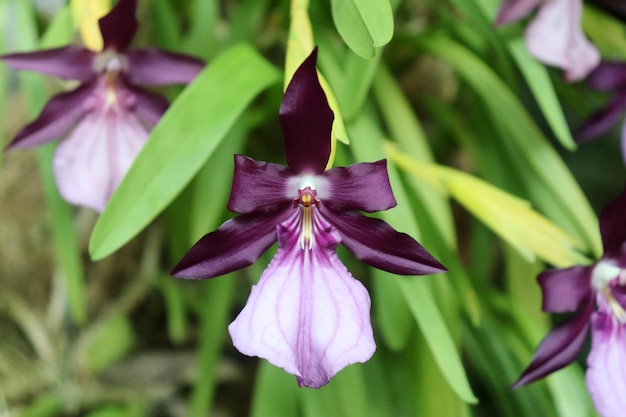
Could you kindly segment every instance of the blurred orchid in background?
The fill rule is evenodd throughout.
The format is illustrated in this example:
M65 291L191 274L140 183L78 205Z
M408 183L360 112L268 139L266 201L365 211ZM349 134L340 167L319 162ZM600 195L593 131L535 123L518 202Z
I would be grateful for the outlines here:
M590 88L602 91L615 91L616 95L609 102L606 106L595 113L581 126L575 135L575 140L579 143L584 143L597 138L601 135L609 131L623 116L626 106L626 63L622 62L602 62L590 75L587 81ZM621 139L623 160L626 161L626 124L622 129Z
M542 378L574 361L582 348L591 327L592 345L587 361L586 383L597 411L604 417L618 417L626 415L626 400L622 395L626 390L626 221L624 214L626 207L626 192L605 208L600 217L600 229L605 253L599 261L591 265L545 271L537 277L543 292L543 311L558 313L578 311L576 315L557 326L546 336L537 349L531 363L513 387L518 387Z
M497 25L503 25L517 21L529 15L533 9L538 8L537 14L525 30L526 45L530 54L543 63L561 68L565 71L565 77L567 81L572 82L582 79L599 64L600 56L596 48L588 40L581 29L582 7L582 0L504 0L498 12L495 23Z
M396 205L388 179L385 160L325 170L330 156L333 115L319 82L315 66L317 54L315 49L294 74L282 101L279 120L284 134L288 167L254 160L240 155L235 155L235 172L228 208L241 215L225 223L216 231L206 235L193 246L172 272L174 276L186 278L210 278L245 267L255 262L274 242L278 241L278 252L253 288L247 304L229 328L235 347L245 355L261 357L295 375L300 386L318 388L326 384L340 370L351 363L368 361L376 348L370 322L370 298L364 286L352 277L334 251L341 242L360 260L372 266L397 274L420 275L442 272L444 267L410 236L396 231L383 221L361 215L358 210L372 212L389 209Z
M188 83L202 70L204 63L193 57L152 48L143 50L128 49L138 26L135 16L136 0L120 0L108 15L99 20L104 46L102 51L98 52L74 45L35 52L8 54L0 58L13 68L41 72L69 80L78 80L82 84L74 90L59 94L50 99L37 118L21 130L7 148L28 148L65 136L59 145L54 156L53 167L56 182L61 194L68 202L102 211L111 195L124 176L148 137L149 131L158 121L169 105L163 97L142 89L139 85L158 86L177 83Z

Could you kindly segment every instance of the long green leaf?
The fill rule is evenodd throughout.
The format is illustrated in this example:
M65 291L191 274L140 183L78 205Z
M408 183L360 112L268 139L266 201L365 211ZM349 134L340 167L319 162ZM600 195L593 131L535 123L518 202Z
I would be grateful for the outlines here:
M555 136L564 147L569 150L575 150L577 146L573 139L546 68L534 58L530 56L522 39L516 39L508 44L509 50L532 92Z
M397 277L390 275L388 285L399 285L404 299L397 302L406 302L413 316L421 330L438 365L447 382L457 395L466 402L473 403L477 401L470 387L454 341L433 298L432 292L425 278L413 278ZM380 132L369 117L362 115L349 126L350 137L359 138L350 144L358 160L374 160L383 158L384 154ZM402 225L402 231L408 233L414 237L419 237L419 230L411 211L410 205L397 171L393 166L389 164L388 168L390 180L398 205L392 210L381 213L381 217L393 226ZM444 275L436 279L447 279Z
M247 45L239 45L229 49L213 61L181 94L154 129L147 143L140 153L128 174L112 197L95 227L90 242L90 254L94 260L101 259L116 250L138 233L166 207L193 177L215 150L244 109L258 93L279 79L278 71Z
M356 53L364 58L370 59L375 56L376 48L386 45L392 39L394 26L392 7L388 0L332 0L331 3L333 19L338 31L348 46Z
M509 147L515 163L520 166L516 172L522 172L525 179L533 176L536 180L526 185L533 188L528 191L542 198L537 198L536 204L544 209L548 217L564 229L583 240L591 251L598 256L601 252L601 244L598 232L597 219L586 198L563 162L511 91L486 64L468 50L454 41L438 36L420 38L419 42L430 52L447 60L483 99L490 111L495 125L501 128L503 145Z

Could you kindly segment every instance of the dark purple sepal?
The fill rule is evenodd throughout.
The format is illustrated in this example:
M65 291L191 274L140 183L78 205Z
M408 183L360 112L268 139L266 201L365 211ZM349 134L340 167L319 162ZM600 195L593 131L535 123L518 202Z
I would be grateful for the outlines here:
M414 239L406 234L398 232L382 220L364 216L356 212L337 212L328 208L322 203L319 210L323 215L341 234L343 244L356 258L374 267L399 275L422 275L438 273L446 271L444 267Z
M264 212L275 211L285 206L285 203L296 197L297 193L289 196L287 192L288 179L294 174L289 168L277 164L256 161L251 158L240 155L235 155L234 162L234 174L230 198L228 204L228 210L239 213L248 213L257 211Z
M602 61L595 70L591 72L587 79L587 85L592 89L604 91L613 91L613 90L626 88L626 63L615 61Z
M621 260L624 252L622 248L626 239L626 190L619 195L619 197L607 205L602 211L599 218L600 231L604 249L604 258L610 259L621 264L626 260Z
M339 211L360 210L368 212L374 212L389 209L397 205L389 182L386 159L371 163L359 163L346 167L337 167L326 171L321 175L328 180L328 196L324 196L323 203L332 209Z
M123 52L130 44L138 28L138 23L136 17L136 12L137 0L119 0L109 13L99 20L99 25L103 40L103 51L111 48L119 52Z
M24 127L16 136L6 149L19 148L27 148L39 145L58 138L65 134L87 110L85 103L95 88L96 81L81 85L76 89L69 92L59 94L53 97L49 100L36 119Z
M521 19L528 15L532 10L540 4L540 0L504 0L499 9L494 24L497 26L508 24Z
M572 312L577 311L581 304L593 296L593 292L591 284L593 266L576 266L565 269L553 269L542 272L538 277L538 281L542 289L543 299L542 306L542 310L548 312Z
M6 64L16 69L34 71L47 74L68 80L78 80L83 82L87 81L96 75L93 69L94 52L79 46L73 45L69 46L33 52L8 54L0 57Z
M574 135L574 140L580 144L587 142L607 132L622 118L624 110L626 110L626 93L621 93L615 97L604 107L594 114L586 121L583 124Z
M512 388L517 388L542 378L553 372L562 368L574 361L582 348L586 338L590 325L590 320L594 307L593 297L589 297L582 311L559 325L550 332L541 342L536 351L530 364L520 377L512 386Z
M140 118L150 126L154 126L160 119L167 109L169 105L168 101L163 97L155 93L150 92L136 86L125 83L125 87L130 91L131 91L135 99L133 109L140 117Z
M125 54L128 59L129 69L126 75L130 82L140 85L157 86L172 84L186 84L191 82L204 67L205 63L199 59L187 55L165 51L153 48L138 50L128 50Z
M325 168L331 153L331 133L334 116L318 79L316 68L317 47L294 73L293 77L286 90L280 107L279 120L284 135L286 159L289 167L299 174L321 174Z
M244 214L227 221L215 231L204 236L192 247L171 272L173 276L180 278L202 279L215 277L252 265L276 240L276 225L284 221L287 216L293 212L290 208L278 212L268 213L256 213Z

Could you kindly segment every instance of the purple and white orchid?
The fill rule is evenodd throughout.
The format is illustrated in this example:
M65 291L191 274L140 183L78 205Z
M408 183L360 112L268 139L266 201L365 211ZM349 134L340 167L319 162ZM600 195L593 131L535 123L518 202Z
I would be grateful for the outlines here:
M526 46L530 54L543 63L561 68L565 71L565 79L570 82L582 79L600 63L600 54L585 36L581 28L582 10L582 0L504 0L498 12L495 23L497 25L502 25L517 21L529 15L533 9L539 8L537 14L525 31Z
M29 53L18 53L1 56L2 60L13 68L41 72L69 80L78 80L81 84L75 90L59 94L50 99L37 118L21 130L7 148L28 148L65 136L55 152L53 167L56 182L62 197L69 202L102 211L109 198L124 176L148 137L148 133L167 109L168 103L163 97L142 89L139 85L158 86L176 83L189 83L202 69L205 64L196 58L152 48L143 50L130 49L129 45L138 27L135 16L136 0L120 0L108 14L99 20L104 46L100 53L75 45Z
M616 93L606 106L595 113L579 128L574 137L577 143L582 144L597 138L601 135L609 131L623 116L626 109L626 62L608 61L601 63L590 75L587 81L588 86L593 89L601 91L615 91ZM622 126L621 137L621 145L623 158L626 163L626 123Z
M437 273L446 269L409 235L396 231L382 220L364 216L357 211L373 212L393 208L396 203L390 187L385 160L325 170L331 151L331 131L333 115L319 82L315 66L317 53L316 49L296 71L284 95L279 119L284 135L288 167L236 155L233 184L228 209L241 214L199 240L174 269L172 275L184 278L210 278L251 265L277 240L278 252L253 288L246 305L228 329L236 348L243 354L260 357L296 376L299 386L318 388L328 383L335 374L349 364L368 361L375 349L370 319L370 299L365 287L352 277L334 251L341 242L359 259L375 267L397 274L418 275Z
M531 363L513 387L518 387L542 378L574 361L582 348L590 328L592 337L592 346L587 362L586 384L598 413L604 417L621 417L626 415L626 215L626 191L620 197L605 208L600 217L600 230L605 253L597 263L587 266L577 266L565 269L548 270L540 274L538 279L543 291L543 311L556 313L573 312L578 313L553 329L539 345Z

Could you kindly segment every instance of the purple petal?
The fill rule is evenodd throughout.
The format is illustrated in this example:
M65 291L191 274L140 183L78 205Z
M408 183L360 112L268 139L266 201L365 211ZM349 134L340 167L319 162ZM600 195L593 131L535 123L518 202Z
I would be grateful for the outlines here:
M99 212L103 210L108 200L123 178L148 137L148 131L136 116L120 105L112 105L102 102L96 110L86 114L65 140L58 145L54 158L53 170L60 193L64 199L73 204L89 207ZM102 101L107 100L104 95Z
M34 71L51 75L64 79L73 80L78 80L84 82L95 76L93 66L94 52L79 46L70 45L65 47L58 48L26 53L17 53L0 56L5 63L15 69Z
M317 55L317 49L315 49L296 71L284 94L280 109L279 121L284 134L286 157L289 167L299 174L319 174L324 171L331 152L331 130L334 117L318 78L315 66Z
M332 209L340 211L355 210L360 210L371 212L390 209L396 205L389 181L386 165L386 159L371 163L360 163L345 167L336 167L321 174L327 180L327 187L318 189L318 196L323 203Z
M602 211L599 218L600 228L604 250L604 257L610 259L617 261L622 253L622 247L626 239L626 217L624 214L626 211L626 190L620 196L605 207Z
M286 207L277 212L244 214L227 221L215 231L204 236L193 246L172 271L173 276L183 278L212 278L253 264L276 240L276 226L295 210L289 208L292 204L288 202Z
M605 61L600 63L598 67L590 74L587 80L588 86L596 90L609 91L626 88L626 63L622 62L609 62Z
M540 0L504 0L499 9L495 22L496 26L508 24L521 19L528 15L532 10L540 4Z
M235 167L232 188L228 206L229 210L239 213L249 213L255 211L275 211L280 207L284 207L286 202L292 201L298 194L289 195L287 187L289 178L293 176L292 170L277 164L256 161L250 158L240 155L235 155Z
M130 84L126 83L123 86L132 93L134 103L132 106L134 110L148 125L153 126L158 122L167 109L169 105L168 101L161 96Z
M530 53L541 62L561 68L565 71L565 79L570 82L582 79L600 63L599 51L585 38L581 28L582 0L551 0L545 2L526 31L526 44Z
M574 361L579 353L585 341L590 322L590 318L593 311L594 305L593 299L591 296L582 311L553 329L542 341L538 347L534 355L531 363L518 380L513 384L513 388L517 388L544 377L553 372L564 367Z
M594 114L586 121L582 125L575 134L574 138L576 142L580 144L591 140L607 132L622 118L624 110L626 110L626 93L622 93L614 98L603 108Z
M88 109L90 98L94 93L96 82L91 82L82 85L72 91L56 95L50 99L36 119L24 127L7 147L7 149L16 148L26 148L42 144L58 138L66 133Z
M597 412L604 417L621 417L626 415L626 366L626 326L608 313L594 313L592 317L592 344L590 353L587 359L588 368L586 375L586 384Z
M128 47L132 40L138 27L138 23L135 16L137 0L119 0L109 13L99 20L99 25L103 40L103 50L112 48L118 52L122 52Z
M556 269L545 271L538 276L538 280L542 289L543 297L543 303L542 307L543 311L552 312L572 312L577 310L583 302L587 300L594 295L591 286L591 277L592 267L587 267L578 266L565 269Z
M252 288L251 294L244 308L229 328L235 347L243 354L265 358L271 363L297 376L298 385L314 388L325 386L334 375L349 364L367 361L376 349L370 321L370 300L366 288L351 276L334 252L342 238L321 216L316 216L315 245L313 249L303 249L297 242L300 230L300 217L297 213L277 228L279 250L261 277L259 283Z
M186 84L192 81L199 72L201 72L205 65L202 60L187 55L165 51L153 48L138 50L129 50L125 54L128 59L129 69L126 75L133 84L141 85L158 86L170 84Z
M366 217L358 213L352 212L335 212L320 204L320 211L337 229L341 235L343 243L349 251L353 253L356 258L374 267L393 273L403 275L421 275L437 273L447 271L444 267L416 241L408 235L396 231L385 222L379 219Z

